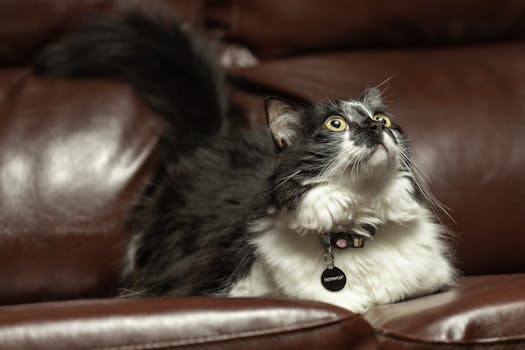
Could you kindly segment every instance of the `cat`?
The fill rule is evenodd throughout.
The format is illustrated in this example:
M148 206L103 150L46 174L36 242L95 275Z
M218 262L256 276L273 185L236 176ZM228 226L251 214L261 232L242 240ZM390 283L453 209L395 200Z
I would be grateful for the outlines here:
M164 133L159 148L159 162L151 183L142 195L130 223L131 235L122 274L122 288L130 294L141 296L171 295L176 296L203 295L240 297L271 296L299 298L331 303L362 314L372 306L435 292L452 283L456 274L446 228L440 224L432 210L432 197L428 194L410 155L405 134L384 107L379 89L369 87L359 99L321 102L294 102L278 97L268 97L265 104L268 127L262 130L241 130L232 121L224 75L204 44L175 20L133 12L94 21L44 49L35 62L35 72L50 77L111 77L131 83L163 120Z

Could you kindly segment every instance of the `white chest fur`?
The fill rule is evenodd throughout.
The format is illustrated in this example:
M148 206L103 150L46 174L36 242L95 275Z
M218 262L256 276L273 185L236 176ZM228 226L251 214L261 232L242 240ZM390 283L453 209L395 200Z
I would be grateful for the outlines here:
M391 194L374 202L367 202L362 197L354 196L338 188L321 186L307 194L294 215L283 214L261 219L253 228L258 234L254 242L256 249L256 260L250 273L243 279L235 283L230 290L230 296L252 296L271 295L293 297L328 302L361 313L367 310L371 305L394 302L408 297L432 292L451 282L455 272L447 258L446 246L443 240L443 228L432 221L430 213L416 202L406 191L402 183L398 183L395 187L404 189L396 193L385 191ZM346 273L347 282L344 288L337 292L328 291L321 284L321 275L326 267L323 257L324 251L318 235L311 231L326 231L358 221L365 223L373 217L379 228L375 237L368 240L364 248L354 249L334 250L335 265Z

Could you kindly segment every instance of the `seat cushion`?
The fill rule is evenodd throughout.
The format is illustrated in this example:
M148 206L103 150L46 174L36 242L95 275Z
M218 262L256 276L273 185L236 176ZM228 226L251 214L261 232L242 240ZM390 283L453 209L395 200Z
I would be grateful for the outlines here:
M525 349L525 274L510 275L474 276L461 278L456 285L445 292L415 299L400 303L375 307L364 316L376 330L381 349L459 349L463 348L476 349Z
M91 349L133 350L150 349L280 349L349 349L370 350L375 349L374 332L368 323L359 315L325 304L301 301L269 299L169 298L145 298L141 299L107 299L71 302L59 302L0 307L0 349L54 349L58 350Z
M384 50L324 53L265 62L254 68L237 69L232 73L244 95L280 94L302 99L357 98L366 87L381 85L389 111L403 128L411 142L413 152L418 164L428 174L432 192L447 206L454 222L442 214L442 218L457 236L457 253L460 268L467 274L512 273L525 271L523 255L525 212L525 127L525 79L525 42L419 50ZM260 125L264 125L264 109L260 97L258 106L249 98L241 94L237 101L247 108L258 108L250 120L258 119Z

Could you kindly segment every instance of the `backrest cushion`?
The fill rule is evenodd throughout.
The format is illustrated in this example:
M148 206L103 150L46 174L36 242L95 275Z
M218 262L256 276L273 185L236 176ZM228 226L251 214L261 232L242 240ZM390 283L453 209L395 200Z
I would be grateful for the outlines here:
M139 8L146 11L176 16L197 26L202 22L202 5L200 0L150 0L146 1L136 0L78 0L68 1L32 0L0 0L0 65L19 65L30 62L31 58L38 50L64 33L80 25L93 16L122 11L128 8Z
M414 0L394 1L380 0L358 1L336 0L327 1L321 0L238 0L236 1L211 1L207 8L208 23L222 30L226 38L243 43L261 58L267 58L328 49L371 47L425 46L441 44L460 44L495 40L525 38L525 2L518 0L502 0L424 1Z

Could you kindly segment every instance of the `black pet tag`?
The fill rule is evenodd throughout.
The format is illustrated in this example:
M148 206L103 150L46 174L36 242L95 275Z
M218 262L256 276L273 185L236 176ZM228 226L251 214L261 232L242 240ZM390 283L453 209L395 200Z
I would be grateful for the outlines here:
M324 287L328 290L333 292L340 291L345 286L346 282L346 277L343 271L338 268L334 266L332 266L325 269L321 276L321 282Z

